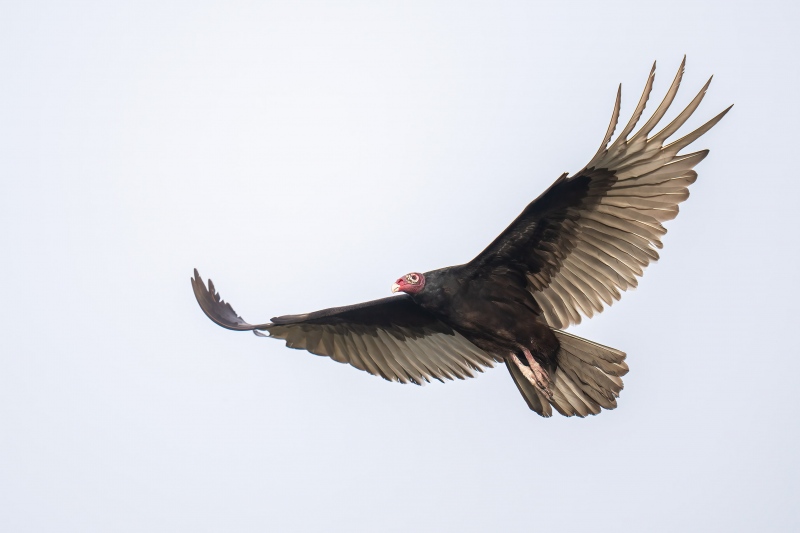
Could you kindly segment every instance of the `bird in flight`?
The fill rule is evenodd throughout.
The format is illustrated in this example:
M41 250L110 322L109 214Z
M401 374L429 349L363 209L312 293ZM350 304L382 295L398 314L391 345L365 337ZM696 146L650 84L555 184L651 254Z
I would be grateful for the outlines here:
M403 275L392 286L392 292L403 294L353 305L272 318L270 322L254 325L245 322L218 294L210 278L207 287L196 269L190 283L200 307L210 319L222 327L285 340L287 346L334 359L390 381L420 384L431 380L464 379L497 364L504 364L530 409L547 418L555 410L563 415L582 417L615 407L628 369L623 352L565 332L565 328L599 312L621 298L621 292L635 286L645 267L658 258L666 228L661 224L678 216L678 204L689 197L688 187L698 178L693 168L707 156L708 150L678 154L721 120L730 107L695 130L665 145L696 110L710 85L711 78L682 112L652 136L676 96L685 67L685 57L661 104L639 130L632 134L642 115L654 82L655 63L631 118L612 142L620 114L621 86L618 90L610 123L599 149L583 170L572 176L564 174L536 199L483 251L466 264Z

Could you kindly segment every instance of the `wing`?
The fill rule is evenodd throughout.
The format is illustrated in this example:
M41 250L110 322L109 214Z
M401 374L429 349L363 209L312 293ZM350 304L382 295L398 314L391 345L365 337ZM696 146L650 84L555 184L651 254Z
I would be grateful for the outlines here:
M657 249L662 248L661 237L667 232L662 223L678 216L678 204L689 197L688 186L698 178L692 168L706 157L708 150L679 155L680 151L713 127L728 111L730 107L694 131L666 145L665 141L681 127L697 108L703 98L711 80L678 116L654 135L649 135L663 118L678 90L685 66L685 57L664 99L650 118L636 134L631 134L643 112L653 85L655 70L654 64L642 95L631 118L619 136L609 145L619 118L621 88L618 92L611 122L599 150L584 169L572 177L562 176L544 193L525 208L521 215L479 255L468 264L475 276L491 277L511 268L524 273L527 283L525 288L531 292L551 326L560 329L581 322L581 314L590 317L622 297L620 292L637 285L637 279L649 263L658 259Z
M238 316L231 306L220 298L210 279L207 288L196 269L191 281L194 293L201 308L212 321L225 328L240 331L254 331L257 335L285 339L287 347L306 350L317 355L323 355L391 381L420 384L433 378L438 380L474 377L473 371L483 372L483 367L493 367L496 360L457 332L420 307L407 295L395 296L345 307L333 308L306 314L277 317L268 323L251 325Z

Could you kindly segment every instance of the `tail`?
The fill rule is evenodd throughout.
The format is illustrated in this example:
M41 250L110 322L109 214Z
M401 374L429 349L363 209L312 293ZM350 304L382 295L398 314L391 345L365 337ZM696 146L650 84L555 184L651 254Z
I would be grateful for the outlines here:
M553 398L550 400L522 375L521 371L514 363L507 361L506 365L530 409L545 417L552 416L552 405L561 415L583 417L600 413L601 409L614 409L617 405L616 399L623 387L622 377L628 372L628 367L624 360L627 354L613 348L607 347L559 330L553 330L560 344L555 372L551 374Z

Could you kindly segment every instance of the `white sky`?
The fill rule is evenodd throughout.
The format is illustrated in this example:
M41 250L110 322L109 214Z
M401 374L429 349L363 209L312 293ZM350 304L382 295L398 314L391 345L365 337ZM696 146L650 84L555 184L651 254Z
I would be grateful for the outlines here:
M0 8L0 273L4 282L0 344L0 528L4 531L665 531L795 531L800 528L797 393L800 360L796 343L797 259L797 163L799 8L789 2L422 2L2 2ZM690 128L735 102L734 110L695 146L712 150L678 219L670 223L661 262L649 268L638 289L574 332L627 352L630 369L617 410L590 419L540 418L529 410L502 367L473 380L420 387L396 385L267 339L222 330L202 315L189 288L192 267L215 280L223 296L250 322L385 296L398 275L468 261L563 171L578 171L595 152L608 123L618 82L623 82L623 120L637 101L653 59L660 61L653 98L660 98L685 52L688 70L675 107L687 103L711 73L716 79Z

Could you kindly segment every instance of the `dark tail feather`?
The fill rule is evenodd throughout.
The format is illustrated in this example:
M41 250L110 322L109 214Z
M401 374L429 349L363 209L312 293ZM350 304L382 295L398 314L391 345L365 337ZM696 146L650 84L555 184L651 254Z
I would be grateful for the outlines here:
M518 388L531 409L546 418L552 415L551 404L561 415L583 417L597 414L603 409L613 409L617 406L616 399L623 387L622 377L629 371L625 361L626 353L559 330L553 330L559 341L558 366L551 376L553 397L550 401L532 384L524 377L515 364L507 362L507 366Z

